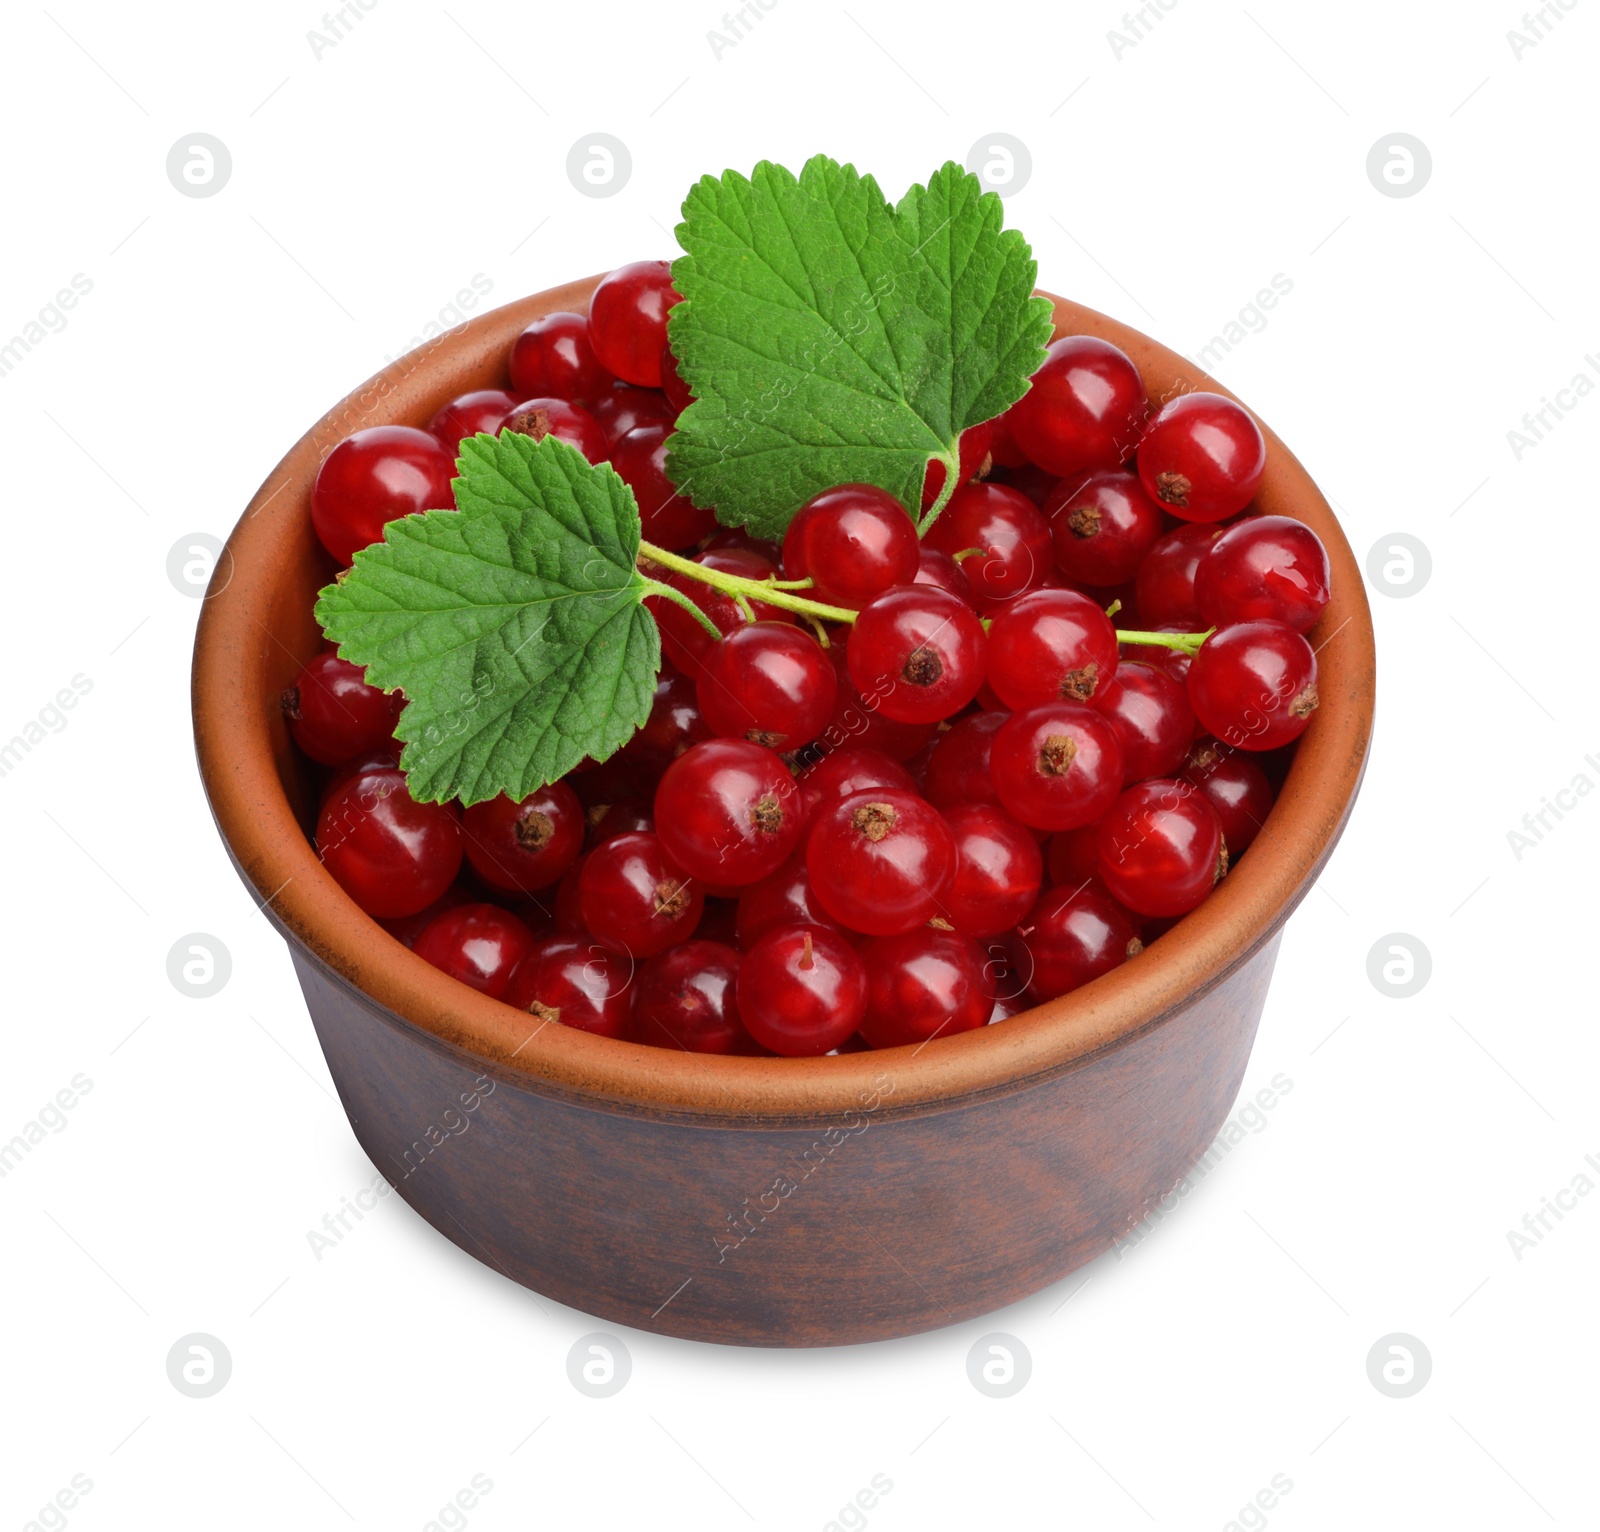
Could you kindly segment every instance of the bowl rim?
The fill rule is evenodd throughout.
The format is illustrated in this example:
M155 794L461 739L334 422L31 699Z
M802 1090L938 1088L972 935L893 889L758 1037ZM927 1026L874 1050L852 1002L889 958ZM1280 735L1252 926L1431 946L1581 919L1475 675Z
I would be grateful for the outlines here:
M391 1022L522 1088L600 1109L722 1125L814 1122L859 1110L869 1099L883 1116L919 1113L1011 1093L1090 1061L1158 1026L1227 978L1273 940L1328 858L1350 814L1369 751L1375 692L1374 636L1361 570L1334 514L1302 465L1263 421L1269 464L1254 508L1304 521L1323 538L1332 568L1333 598L1310 636L1318 652L1320 708L1300 744L1270 817L1251 849L1218 888L1142 957L1065 996L990 1026L922 1045L809 1059L708 1056L607 1039L557 1025L529 1028L527 1017L432 968L360 911L323 868L301 827L274 763L269 715L236 679L248 656L261 652L275 573L307 550L310 487L325 454L350 431L372 424L424 424L449 397L503 382L511 342L532 320L557 311L585 312L599 275L542 291L472 318L397 359L347 395L302 436L262 484L230 534L203 604L193 652L192 697L196 752L204 790L228 853L268 918L329 977L381 1007ZM1201 389L1237 398L1185 358L1114 319L1041 290L1055 307L1055 335L1096 334L1126 351L1143 373L1152 402Z

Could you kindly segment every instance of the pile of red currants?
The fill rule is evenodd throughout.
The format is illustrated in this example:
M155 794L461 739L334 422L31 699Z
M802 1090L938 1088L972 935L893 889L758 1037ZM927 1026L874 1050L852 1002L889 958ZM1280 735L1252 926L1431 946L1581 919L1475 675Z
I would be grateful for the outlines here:
M552 313L519 336L509 358L510 390L480 390L447 403L424 430L386 426L356 432L328 454L312 495L317 535L342 564L405 514L449 506L456 445L476 431L552 434L614 469L634 490L646 538L699 571L650 569L699 608L721 638L672 601L650 597L665 655L649 720L619 753L515 802L424 804L409 797L392 735L404 698L380 692L330 649L310 662L283 700L295 742L327 771L315 840L324 865L361 908L444 972L535 1017L611 1037L707 1053L805 1055L923 1043L1004 1019L1115 969L1198 905L1263 829L1292 746L1317 706L1315 654L1306 636L1329 599L1329 561L1315 533L1292 519L1244 513L1263 478L1266 445L1250 414L1216 393L1182 393L1152 411L1137 368L1117 347L1085 335L1056 340L1022 401L961 439L959 484L923 537L909 509L873 485L840 484L799 507L780 546L728 529L674 490L663 465L676 414L690 401L666 343L666 314L677 298L666 262L636 262L609 275L587 314ZM831 624L735 590L725 577L764 583L857 615ZM933 464L920 510L938 503L945 466Z

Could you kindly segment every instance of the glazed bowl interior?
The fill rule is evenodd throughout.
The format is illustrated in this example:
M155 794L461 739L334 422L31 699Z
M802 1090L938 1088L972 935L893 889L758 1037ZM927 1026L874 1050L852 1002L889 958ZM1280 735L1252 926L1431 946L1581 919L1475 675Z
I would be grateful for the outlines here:
M697 1121L741 1119L765 1124L847 1111L886 1069L896 1080L890 1116L1008 1093L1113 1046L1220 982L1271 938L1309 888L1347 818L1364 769L1374 702L1373 634L1359 568L1332 512L1305 471L1264 422L1269 464L1253 510L1293 517L1316 530L1331 557L1333 596L1310 640L1318 651L1320 708L1300 743L1272 813L1253 846L1207 900L1137 958L1083 988L997 1025L912 1047L810 1059L738 1058L679 1053L544 1024L449 978L410 952L355 906L320 864L310 840L318 782L290 741L277 699L322 643L312 612L316 593L337 571L312 531L308 500L320 461L349 432L380 423L423 426L440 405L462 392L505 384L509 344L531 320L549 312L586 309L594 278L551 290L480 316L396 361L329 412L289 453L264 483L229 539L202 611L193 676L196 746L203 780L229 853L271 920L335 979L367 993L433 1046L462 1051L495 1073L586 1104ZM1114 320L1054 297L1057 334L1090 333L1122 347L1140 368L1153 403L1196 388L1228 393L1183 358Z

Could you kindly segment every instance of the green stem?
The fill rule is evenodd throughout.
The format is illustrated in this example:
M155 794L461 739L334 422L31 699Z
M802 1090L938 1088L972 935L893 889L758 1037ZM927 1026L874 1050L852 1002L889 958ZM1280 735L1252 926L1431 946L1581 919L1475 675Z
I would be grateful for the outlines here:
M701 608L681 592L667 584L647 578L644 583L649 593L669 599L689 612L714 638L719 639L723 636L721 632Z
M944 481L934 503L920 521L917 528L919 538L924 537L931 526L945 508L955 490L960 472L959 441L955 447L934 456L931 460L943 463L945 470Z
M806 599L783 589L780 582L752 580L720 571L641 541L638 554L648 562L704 582L733 596L766 602L771 605L830 622L854 623L857 615L855 611ZM704 617L687 597L674 590L674 597Z
M1180 634L1116 629L1116 637L1119 643L1148 646L1168 647L1193 656L1216 629L1212 628L1204 632Z

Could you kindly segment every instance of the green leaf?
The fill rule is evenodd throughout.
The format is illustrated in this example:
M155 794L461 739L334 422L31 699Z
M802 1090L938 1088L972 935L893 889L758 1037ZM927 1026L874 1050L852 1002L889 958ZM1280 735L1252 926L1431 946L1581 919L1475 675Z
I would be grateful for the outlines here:
M802 502L838 482L870 481L917 508L928 463L936 458L955 464L961 431L999 414L1023 395L1052 332L1050 304L1032 295L1037 267L1019 231L1002 229L1002 202L952 161L891 207L872 178L818 155L796 176L767 161L747 179L734 172L704 178L688 193L677 235L686 253L672 268L683 301L672 309L668 332L681 372L697 399L680 415L667 466L677 487L729 525L745 524L756 535L779 537Z
M388 523L382 542L358 552L346 577L321 591L315 614L342 657L365 666L370 684L403 691L408 699L398 726L409 789L417 799L471 803L505 792L515 800L562 776L586 756L603 759L620 747L649 715L659 663L659 632L640 602L650 585L635 569L641 526L632 492L608 465L590 466L576 449L554 437L478 435L461 443L455 511L431 511Z

